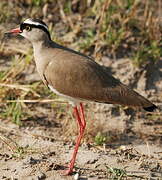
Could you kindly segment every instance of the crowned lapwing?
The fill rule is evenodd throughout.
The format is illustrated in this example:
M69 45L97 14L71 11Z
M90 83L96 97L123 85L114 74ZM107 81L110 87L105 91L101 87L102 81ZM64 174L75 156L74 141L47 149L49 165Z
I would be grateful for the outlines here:
M143 108L144 110L152 112L153 110L157 108L154 104L127 86L123 84L117 79L110 75L107 70L97 63L90 57L66 47L62 46L51 40L50 34L47 25L43 21L36 19L28 19L21 23L19 28L11 30L7 33L14 34L19 34L27 39L32 43L34 50L34 57L36 64L37 69L39 74L45 85L49 87L53 92L65 98L72 104L74 111L75 117L78 123L79 127L79 135L77 139L74 151L68 168L65 174L68 175L72 173L78 150L86 125L84 113L84 108L82 102L86 101L89 102L96 102L110 104L118 104L128 106Z

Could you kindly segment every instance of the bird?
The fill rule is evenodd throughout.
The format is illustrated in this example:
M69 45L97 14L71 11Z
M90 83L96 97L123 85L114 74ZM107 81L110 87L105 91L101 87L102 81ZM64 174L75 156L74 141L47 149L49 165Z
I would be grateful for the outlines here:
M119 104L121 105L140 108L150 112L154 111L157 107L157 106L141 95L126 85L121 82L110 74L105 68L97 63L93 58L69 48L52 41L49 31L48 27L45 22L39 19L29 18L20 23L19 27L11 30L5 33L16 35L20 35L29 40L32 44L34 51L34 58L37 70L41 78L44 83L51 91L60 96L68 100L68 101L72 106L74 111L74 115L78 124L79 128L79 134L76 140L75 146L70 163L64 173L64 175L72 175L74 167L78 150L83 136L86 125L84 110L84 102L91 102L109 104Z

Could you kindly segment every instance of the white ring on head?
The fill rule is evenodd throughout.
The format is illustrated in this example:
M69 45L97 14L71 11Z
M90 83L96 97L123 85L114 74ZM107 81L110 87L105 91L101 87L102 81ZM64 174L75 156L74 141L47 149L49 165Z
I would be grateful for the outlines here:
M40 26L38 25L43 26L48 32L48 27L45 25L38 22L35 22L30 19L26 19L23 23L25 23L33 25Z

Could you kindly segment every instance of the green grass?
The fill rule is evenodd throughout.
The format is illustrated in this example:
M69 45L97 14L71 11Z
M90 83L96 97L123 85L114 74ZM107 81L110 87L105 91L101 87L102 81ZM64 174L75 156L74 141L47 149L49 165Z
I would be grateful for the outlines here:
M22 124L21 120L23 117L22 107L20 103L12 102L13 103L8 103L5 110L4 115L3 113L4 117L8 118L6 117L11 117L13 123L18 124L16 125L21 126Z
M96 136L95 137L94 141L96 145L102 145L106 143L107 137L104 135L100 133L102 132L98 132Z
M107 169L108 175L110 175L112 180L113 179L116 180L114 179L120 180L124 178L127 178L128 175L127 174L125 170L125 169L110 167L106 167Z
M125 168L121 168L111 167L106 166L107 169L108 179L117 180L121 180L129 178L130 180L130 178L135 179L143 179L143 177L139 175L139 176L131 174L130 174L125 170L126 166Z
M138 48L134 53L132 59L134 64L139 67L143 66L145 63L149 63L149 61L154 63L158 61L162 55L162 51L158 45L156 41L152 41L148 44L150 45L142 44L141 43L138 47Z

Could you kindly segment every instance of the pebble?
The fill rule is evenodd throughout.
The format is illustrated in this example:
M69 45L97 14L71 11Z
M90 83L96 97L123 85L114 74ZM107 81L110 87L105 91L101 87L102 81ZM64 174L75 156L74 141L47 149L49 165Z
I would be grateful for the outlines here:
M38 172L37 176L38 180L42 180L46 178L46 175L44 173L40 172Z
M76 173L74 176L74 180L79 180L79 173Z

